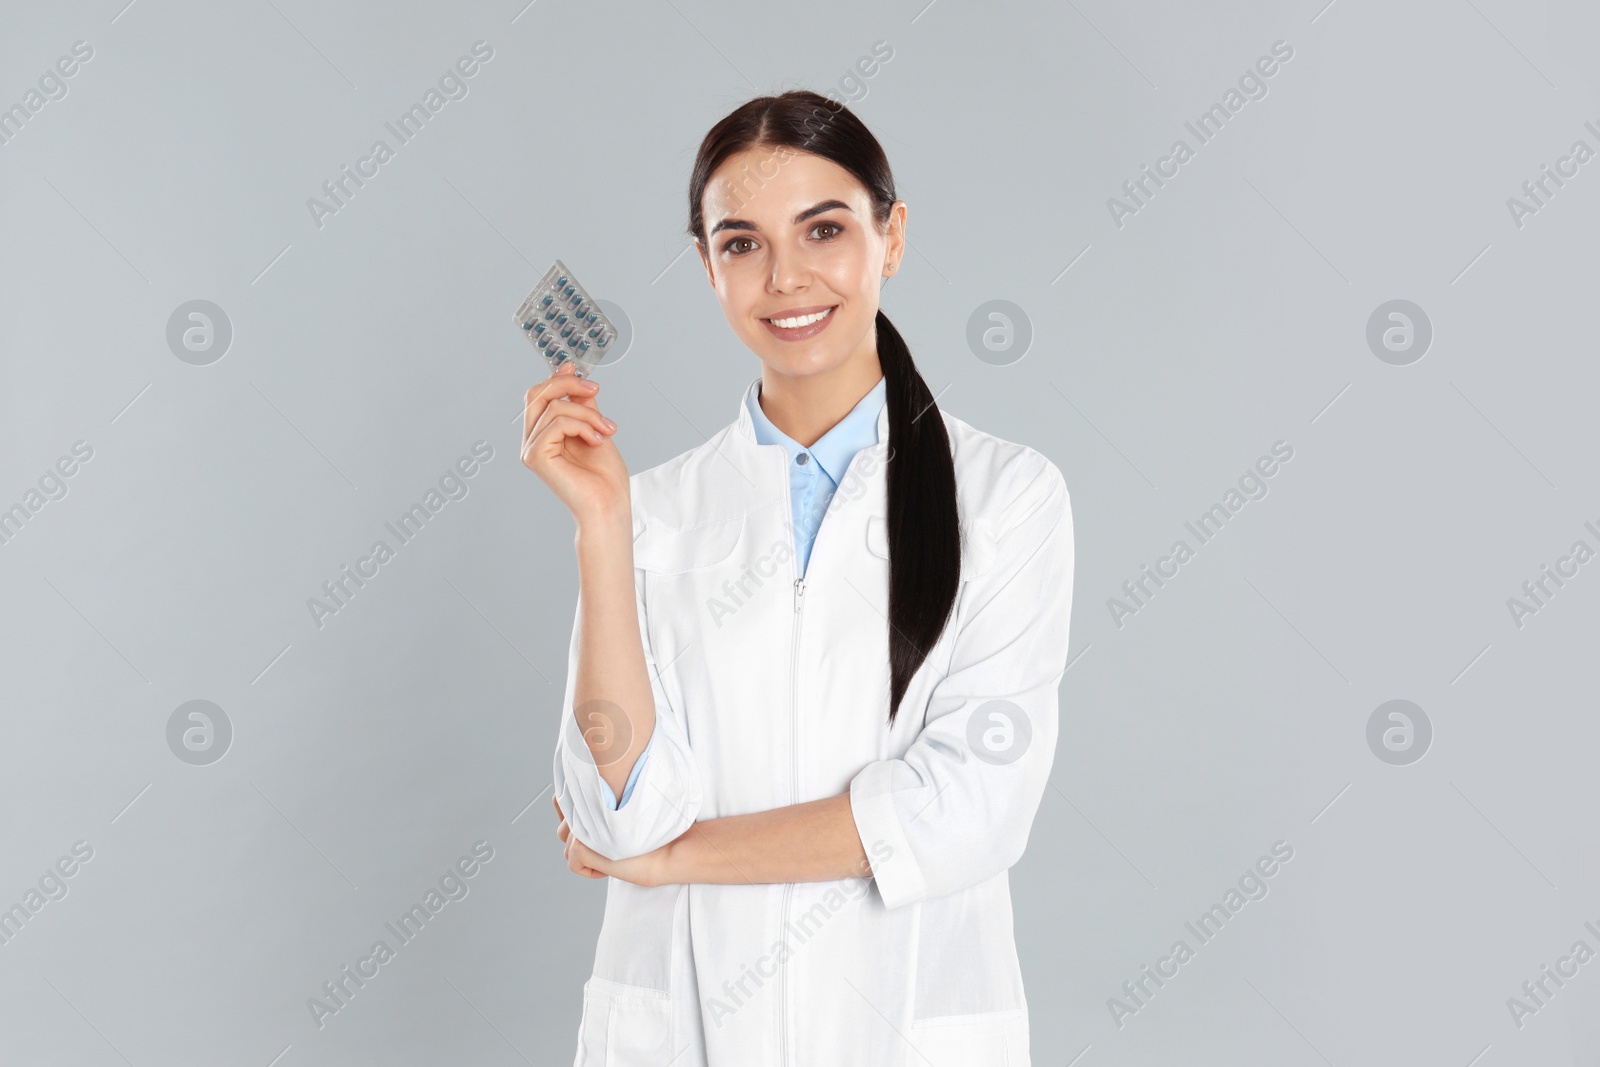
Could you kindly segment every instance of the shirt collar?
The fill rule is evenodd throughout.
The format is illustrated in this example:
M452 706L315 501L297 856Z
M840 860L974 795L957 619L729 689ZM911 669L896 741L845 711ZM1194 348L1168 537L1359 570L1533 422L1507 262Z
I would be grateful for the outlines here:
M756 379L745 392L745 406L756 443L764 445L782 445L789 454L791 463L800 452L808 452L836 484L840 482L851 461L860 450L879 442L886 409L886 378L881 378L847 414L808 449L779 430L764 413L759 402L760 377Z

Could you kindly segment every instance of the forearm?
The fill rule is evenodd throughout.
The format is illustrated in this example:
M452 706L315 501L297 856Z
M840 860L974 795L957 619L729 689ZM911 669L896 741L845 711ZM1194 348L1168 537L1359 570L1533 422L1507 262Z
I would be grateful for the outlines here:
M574 686L574 713L599 772L614 794L620 796L633 766L653 732L655 723L654 697L645 663L634 584L631 515L626 508L606 520L580 525L575 542L580 584L579 656Z
M871 875L871 869L855 826L848 793L820 800L764 811L697 822L690 830L667 846L666 883L750 884L823 881Z

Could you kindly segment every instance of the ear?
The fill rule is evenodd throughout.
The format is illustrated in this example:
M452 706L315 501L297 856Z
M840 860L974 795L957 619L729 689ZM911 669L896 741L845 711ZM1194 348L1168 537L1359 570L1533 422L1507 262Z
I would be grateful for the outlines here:
M886 278L899 273L899 269L891 271L887 268L890 263L903 267L906 244L905 232L907 219L907 206L905 202L896 200L891 207L887 226L885 258L881 273Z
M711 262L705 247L697 237L695 240L695 246L699 254L706 272L709 284L715 289L715 281Z

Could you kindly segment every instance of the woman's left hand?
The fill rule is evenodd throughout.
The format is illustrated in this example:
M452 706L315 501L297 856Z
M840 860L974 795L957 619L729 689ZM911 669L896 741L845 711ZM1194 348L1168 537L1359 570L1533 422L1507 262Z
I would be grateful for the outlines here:
M613 877L644 887L651 887L667 884L667 854L670 844L639 856L621 860L613 860L599 854L579 840L571 831L557 802L551 798L559 820L557 834L564 845L564 854L569 868L576 873L595 879Z

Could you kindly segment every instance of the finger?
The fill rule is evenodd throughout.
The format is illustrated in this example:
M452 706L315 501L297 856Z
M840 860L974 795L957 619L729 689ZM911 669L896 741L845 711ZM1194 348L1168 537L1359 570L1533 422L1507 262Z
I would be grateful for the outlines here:
M524 439L526 438L538 421L548 403L552 400L568 396L590 398L598 389L598 383L591 380L577 378L569 368L571 364L564 364L560 370L544 381L530 388L525 395Z
M600 446L607 438L586 421L563 415L554 418L528 442L523 455L523 463L530 464L535 457L547 459L557 456L563 451L566 441L570 438L575 438L587 445Z
M576 837L572 837L570 841L569 861L579 866L590 869L598 870L601 857Z
M596 446L605 445L605 436L587 422L565 416L557 416L549 425L530 440L522 459L524 465L538 471L538 462L557 458L565 451L566 443L574 438L585 445Z
M556 418L564 416L585 421L605 436L615 432L616 424L600 412L597 407L579 404L565 398L557 398L549 403L541 420L533 427L532 436L540 436L543 427Z

